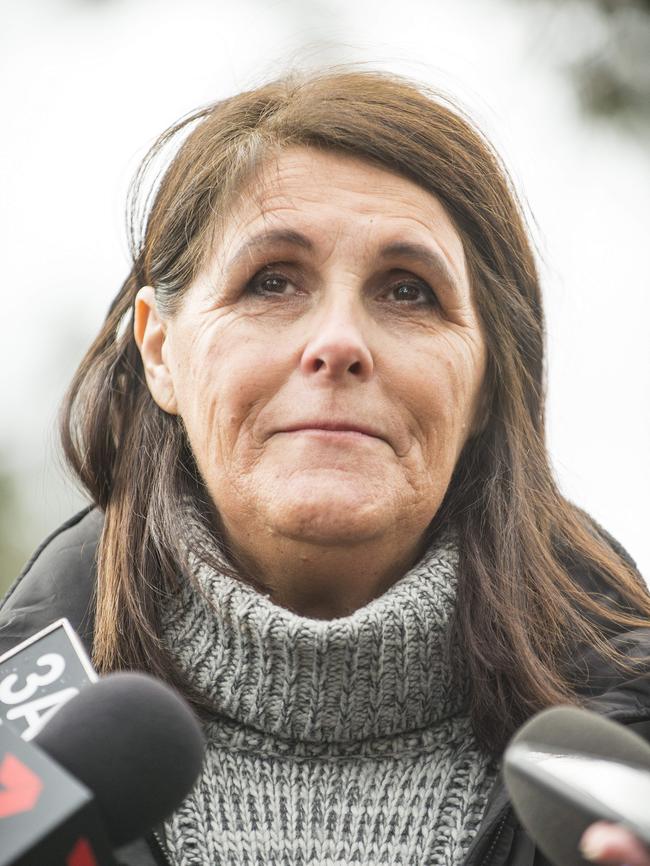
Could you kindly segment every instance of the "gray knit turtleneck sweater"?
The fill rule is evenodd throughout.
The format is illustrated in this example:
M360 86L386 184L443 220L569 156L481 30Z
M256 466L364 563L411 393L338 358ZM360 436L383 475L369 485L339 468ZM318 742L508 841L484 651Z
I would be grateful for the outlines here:
M219 716L205 728L209 745L203 771L195 788L165 826L165 844L170 860L178 866L302 864L414 864L461 864L480 821L496 768L475 742L465 710L466 688L453 677L448 627L455 601L457 557L451 547L440 547L430 552L387 592L350 616L326 621L295 615L238 581L200 565L194 574L203 592L188 586L166 612L165 640L194 684L211 698Z

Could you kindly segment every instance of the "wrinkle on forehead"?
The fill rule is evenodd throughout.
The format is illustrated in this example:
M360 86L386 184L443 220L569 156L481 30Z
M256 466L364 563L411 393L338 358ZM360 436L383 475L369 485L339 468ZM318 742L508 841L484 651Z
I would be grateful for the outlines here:
M213 247L222 268L235 251L237 245L258 228L294 227L296 219L314 238L323 253L328 257L335 245L341 243L348 234L343 218L351 220L355 230L355 244L364 239L368 244L383 221L382 230L397 237L407 234L431 237L445 258L457 281L467 285L469 281L463 243L448 214L435 196L410 180L355 156L301 147L282 151L262 164L236 198L228 215L224 214L215 230ZM322 185L313 182L319 176L324 176L332 197L331 207L322 201Z

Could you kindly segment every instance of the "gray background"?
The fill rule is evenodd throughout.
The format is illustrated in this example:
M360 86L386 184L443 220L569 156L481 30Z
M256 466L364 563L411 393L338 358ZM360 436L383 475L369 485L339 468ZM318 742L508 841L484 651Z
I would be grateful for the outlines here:
M61 471L54 430L56 412L64 389L128 269L124 215L127 186L140 158L162 129L193 108L298 67L347 62L392 70L432 83L455 96L500 149L526 202L540 256L549 326L549 445L563 492L592 513L629 549L647 576L650 572L647 494L650 478L650 281L648 263L650 164L648 159L650 88L650 32L648 3L583 0L562 3L509 0L373 0L337 0L227 3L191 0L0 0L0 232L2 260L0 291L0 589L40 539L83 502Z

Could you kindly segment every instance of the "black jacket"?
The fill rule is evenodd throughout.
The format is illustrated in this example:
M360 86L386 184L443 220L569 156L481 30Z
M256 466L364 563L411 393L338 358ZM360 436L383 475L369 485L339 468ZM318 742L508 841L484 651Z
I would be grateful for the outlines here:
M47 538L31 558L5 597L0 610L0 655L60 617L67 617L90 653L92 648L94 621L95 555L102 524L102 515L97 509L87 508L70 519ZM498 779L491 792L482 823L470 849L465 866L540 866L547 863L515 818L502 782ZM625 680L599 658L586 654L580 661L580 669L587 671L583 690L591 709L627 725L650 740L650 676L639 676ZM169 866L153 834L121 850L118 855L123 866ZM650 623L648 629L632 630L616 638L630 655L650 656ZM593 593L605 591L589 575L577 573L573 577ZM607 535L608 542L630 563L629 556Z

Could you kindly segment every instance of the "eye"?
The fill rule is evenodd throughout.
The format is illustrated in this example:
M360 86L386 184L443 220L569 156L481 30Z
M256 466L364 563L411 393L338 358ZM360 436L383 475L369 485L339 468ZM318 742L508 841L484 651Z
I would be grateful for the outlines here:
M415 278L404 278L393 282L388 291L389 299L413 305L427 305L436 306L438 302L435 294L429 285L422 280Z
M261 296L293 295L297 294L298 290L294 282L286 276L277 272L264 269L256 274L249 282L246 287L246 294Z

